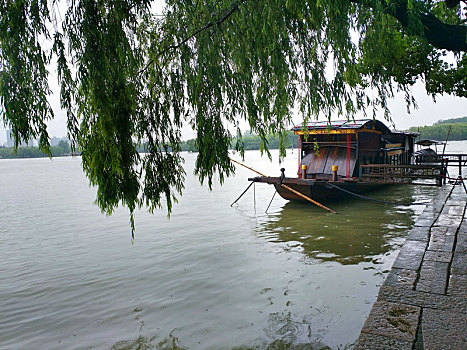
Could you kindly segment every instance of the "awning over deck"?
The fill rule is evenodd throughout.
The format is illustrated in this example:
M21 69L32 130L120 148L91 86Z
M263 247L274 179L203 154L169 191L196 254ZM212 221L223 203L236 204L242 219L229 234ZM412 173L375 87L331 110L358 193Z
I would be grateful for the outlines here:
M377 120L371 119L361 119L359 120L355 120L321 121L311 122L305 125L300 125L296 126L292 129L296 134L305 133L310 133L310 134L327 132L332 133L344 133L354 132L358 130L370 132L376 132L384 134L391 133L391 130L383 123Z
M428 147L432 145L444 145L444 142L435 140L424 139L416 142L416 144L421 146Z

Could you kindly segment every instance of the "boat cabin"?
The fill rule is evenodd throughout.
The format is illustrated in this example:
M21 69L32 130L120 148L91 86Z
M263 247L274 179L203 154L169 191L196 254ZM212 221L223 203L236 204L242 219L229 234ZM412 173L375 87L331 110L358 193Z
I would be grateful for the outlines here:
M415 164L423 164L437 162L441 162L442 154L438 154L438 150L437 146L443 146L446 144L440 141L434 140L423 139L416 142L415 144L417 149L414 153L414 158ZM431 148L433 145L435 149ZM443 149L443 155L444 153L444 147Z
M363 120L313 122L303 126L297 126L293 128L294 133L299 136L298 177L306 179L316 179L329 180L337 166L337 177L343 179L350 179L359 176L359 166L369 164L382 164L405 165L411 164L412 156L414 152L414 139L420 134L410 132L392 131L380 121L372 119L361 119Z

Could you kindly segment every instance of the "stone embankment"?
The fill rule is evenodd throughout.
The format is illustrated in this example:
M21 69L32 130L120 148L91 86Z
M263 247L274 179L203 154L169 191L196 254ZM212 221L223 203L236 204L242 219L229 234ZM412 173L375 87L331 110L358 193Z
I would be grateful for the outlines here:
M354 349L375 349L427 349L456 349L463 350L467 349L467 227L466 210L467 194L462 184L454 186L446 186L440 190L440 194L427 206L416 222L409 234L389 274L380 289L379 294L363 327Z

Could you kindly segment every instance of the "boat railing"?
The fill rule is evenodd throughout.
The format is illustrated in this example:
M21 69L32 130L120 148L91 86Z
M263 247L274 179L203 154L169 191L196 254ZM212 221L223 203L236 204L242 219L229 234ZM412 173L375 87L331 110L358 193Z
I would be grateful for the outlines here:
M415 164L432 163L440 163L444 162L448 166L457 166L460 164L464 166L467 165L467 154L434 154L430 155L415 155Z
M368 164L359 166L359 181L368 182L399 183L410 182L414 179L428 179L435 180L438 185L441 185L442 178L445 174L446 168L441 164L427 164L405 165L383 164Z

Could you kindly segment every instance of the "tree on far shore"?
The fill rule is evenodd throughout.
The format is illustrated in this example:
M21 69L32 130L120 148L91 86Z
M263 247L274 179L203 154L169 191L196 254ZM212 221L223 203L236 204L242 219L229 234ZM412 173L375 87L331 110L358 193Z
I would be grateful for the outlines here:
M63 149L63 153L65 154L69 154L70 152L70 146L68 142L64 140L60 140L58 143L57 147Z
M408 108L416 104L409 88L419 80L424 81L428 95L449 94L465 98L467 94L467 49L466 0L348 0L185 0L166 0L162 13L154 13L150 0L79 0L70 2L38 0L0 0L0 101L3 120L16 139L40 138L40 149L50 152L46 122L54 117L47 98L50 93L47 66L56 61L60 85L61 104L67 112L67 126L72 146L81 150L83 169L91 184L97 186L97 203L103 212L110 213L120 204L128 206L132 228L135 208L147 206L151 212L165 204L169 212L176 197L183 190L184 174L180 152L181 127L188 124L197 132L196 147L199 151L195 171L211 187L214 172L218 173L221 182L235 170L228 153L232 135L242 140L238 120L246 120L252 131L260 136L265 147L268 134L279 134L282 156L284 152L285 131L291 120L292 109L297 108L306 120L320 114L330 117L334 112L345 118L363 114L388 117L387 99L392 97L395 91L404 91ZM138 154L136 145L147 141L147 153L143 158ZM235 145L242 152L242 141Z

